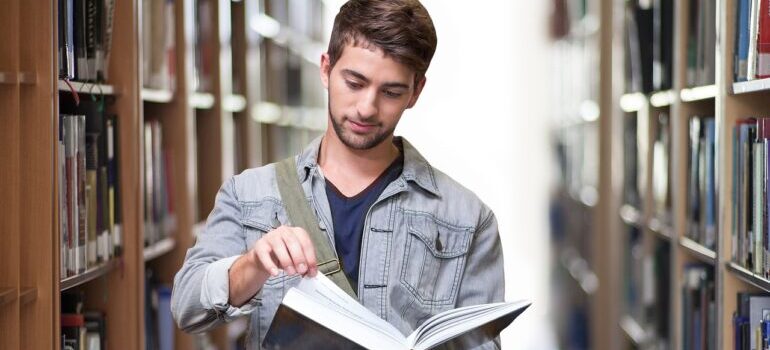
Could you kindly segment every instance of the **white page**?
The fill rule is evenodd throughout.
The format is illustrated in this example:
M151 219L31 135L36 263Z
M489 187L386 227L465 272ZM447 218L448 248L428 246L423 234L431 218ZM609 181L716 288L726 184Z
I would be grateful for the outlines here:
M406 340L403 334L393 326L373 313L343 291L324 275L319 273L316 277L312 278L307 277L303 278L298 285L290 290L295 289L306 297L311 299L316 303L322 304L329 310L365 325L370 328L374 329L393 340L405 345ZM311 315L299 310L295 309L311 319ZM326 323L321 323L330 328ZM308 312L314 313L312 309Z
M405 348L404 343L393 338L387 333L377 328L373 328L369 325L357 318L352 319L345 314L338 312L337 307L330 307L325 303L307 296L302 291L292 288L286 294L283 301L283 304L310 319L322 325L332 331L366 348L373 349L379 348L388 349L394 349Z
M451 320L462 320L466 319L468 315L475 315L480 313L484 310L486 310L504 305L506 303L495 303L493 304L486 304L466 306L446 311L433 316L424 322L408 337L407 344L413 345L426 336L433 332L433 330L443 325Z
M460 320L454 320L444 325L440 325L427 336L420 340L413 348L418 350L427 349L437 344L439 344L458 335L504 316L529 305L529 301L517 301L519 302L506 303L490 309L476 315L466 315Z

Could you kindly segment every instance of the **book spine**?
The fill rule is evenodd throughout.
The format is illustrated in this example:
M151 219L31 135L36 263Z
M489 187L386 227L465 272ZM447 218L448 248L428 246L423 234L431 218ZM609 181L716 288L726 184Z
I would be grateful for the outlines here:
M747 63L747 80L752 80L756 78L757 60L757 42L758 28L759 6L759 0L751 0L749 23L749 40L748 38L749 45Z
M104 0L104 26L103 33L104 31L103 45L104 55L103 76L103 80L108 80L109 64L112 45L112 37L114 18L115 0Z
M705 185L706 191L705 202L705 245L713 249L716 247L716 217L717 213L716 202L715 163L715 118L710 118L705 121L705 127L706 147L705 151L706 155L705 164L706 170Z
M735 71L736 81L746 81L747 79L748 60L750 27L749 20L751 11L750 4L750 0L738 0L738 18L736 31L737 35L736 43L737 53L735 61L736 67Z
M118 159L119 153L119 125L116 117L113 115L107 119L108 125L107 131L108 139L108 179L110 211L110 225L112 233L112 239L113 254L119 257L122 253L122 244L123 240L122 233L122 220L120 208L119 165Z
M87 210L87 249L86 247L88 265L93 266L98 262L97 245L97 176L98 169L97 164L98 151L97 146L97 136L94 134L88 134L86 137L86 152L85 156L86 162L86 190Z
M66 198L67 222L68 227L67 232L67 275L73 275L77 273L77 236L79 232L79 220L77 220L77 131L75 124L75 117L68 115L63 115L63 134L65 149Z
M165 27L166 25L165 34L165 63L167 79L166 87L170 90L175 90L176 86L176 76L175 39L175 28L174 5L174 0L165 0Z
M753 201L752 205L753 213L753 220L754 246L753 255L754 253L753 271L759 275L763 274L762 261L764 242L762 222L762 211L763 206L762 199L763 177L763 168L764 146L761 142L755 142L753 146L754 147L753 172Z
M75 72L75 80L88 80L88 63L86 51L87 47L86 10L86 0L74 0L75 7L74 12L74 30L75 38L74 42L76 67Z
M770 77L770 1L766 0L760 0L758 19L757 46L757 78L766 78Z
M86 45L85 49L86 57L86 65L87 69L86 74L86 79L91 80L96 80L96 64L98 33L98 14L97 3L101 0L85 0L85 31Z
M87 245L88 223L87 219L88 211L86 196L86 171L85 160L86 148L85 115L76 115L77 138L77 193L78 201L77 206L78 210L77 212L79 224L77 246L77 267L78 273L82 273L88 268L87 257Z

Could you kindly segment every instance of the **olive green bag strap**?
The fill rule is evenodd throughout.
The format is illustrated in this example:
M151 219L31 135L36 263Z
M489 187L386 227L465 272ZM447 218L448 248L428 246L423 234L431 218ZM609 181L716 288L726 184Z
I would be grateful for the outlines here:
M320 230L317 219L307 201L301 186L297 173L297 169L294 157L290 157L276 164L276 175L277 183L282 200L290 221L293 226L302 228L306 230L315 248L318 271L324 274L349 295L356 299L358 299L326 234Z

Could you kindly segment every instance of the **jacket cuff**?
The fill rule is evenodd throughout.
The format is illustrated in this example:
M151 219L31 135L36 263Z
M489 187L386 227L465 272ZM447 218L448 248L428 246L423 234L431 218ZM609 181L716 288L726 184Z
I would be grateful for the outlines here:
M206 268L201 286L200 301L202 305L205 309L212 310L216 312L218 318L224 321L229 321L239 317L248 315L254 311L261 303L261 290L241 307L236 307L232 306L228 303L229 295L229 269L240 256L240 255L221 259L210 264Z

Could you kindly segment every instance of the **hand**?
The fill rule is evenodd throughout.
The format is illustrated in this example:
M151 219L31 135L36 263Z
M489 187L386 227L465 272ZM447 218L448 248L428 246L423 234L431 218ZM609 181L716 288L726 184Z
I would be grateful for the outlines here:
M275 278L279 273L279 269L284 270L286 274L291 275L299 274L314 277L317 272L317 264L314 246L307 232L303 229L298 227L281 226L266 234L257 241L249 253L251 254L259 269L268 273Z

